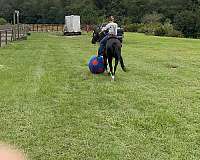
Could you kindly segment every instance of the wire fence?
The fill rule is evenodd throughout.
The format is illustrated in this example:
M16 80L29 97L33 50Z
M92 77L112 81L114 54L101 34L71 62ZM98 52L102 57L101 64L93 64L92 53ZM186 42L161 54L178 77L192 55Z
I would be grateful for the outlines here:
M64 30L64 24L22 24L18 25L0 25L0 47L4 46L14 41L23 39L27 39L27 34L30 32L63 32ZM93 26L87 25L82 25L81 28L83 31L87 31L88 32L92 31Z
M27 39L27 34L29 31L29 26L24 24L19 24L21 25L8 25L0 26L0 47L1 47L8 44L9 43L14 41L23 39Z
M33 32L64 32L65 25L63 24L28 24L30 28L30 31ZM92 31L94 26L90 25L83 25L82 24L81 29L84 31L88 32Z
M63 32L64 28L64 24L28 24L31 32Z

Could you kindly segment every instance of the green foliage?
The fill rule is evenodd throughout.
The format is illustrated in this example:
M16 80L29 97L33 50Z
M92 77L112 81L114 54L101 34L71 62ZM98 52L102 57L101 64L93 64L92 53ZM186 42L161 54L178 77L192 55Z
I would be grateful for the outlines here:
M188 37L198 37L200 33L200 11L183 11L179 13L178 13L175 18L174 23L176 28L182 32L182 33Z
M150 24L145 24L141 27L138 29L139 34L140 33L144 33L148 35L161 35L159 36L163 35L161 36L165 35L163 33L162 24L160 23L148 23Z
M165 35L164 33L164 36L175 37L183 37L183 35L181 31L177 31L176 28L175 30L173 25L172 25L170 20L168 19L167 19L162 27L164 31Z
M178 31L174 29L175 30L170 30L166 35L166 36L171 37L176 37L183 38L185 36L181 33L183 32Z
M165 36L167 34L162 24L160 25L155 27L154 30L154 35L157 36Z
M0 25L3 25L7 23L7 21L3 18L0 17Z
M137 23L151 24L159 23L163 24L165 19L168 18L172 22L175 29L183 33L187 37L198 37L200 28L200 0L80 0L25 0L0 0L0 17L4 17L7 21L11 22L14 10L17 9L20 11L20 19L22 23L64 23L64 15L78 14L81 16L81 20L82 24L95 24L102 23L108 15L115 15L118 24L126 26L130 24ZM156 30L159 34L162 33L162 29L159 26ZM134 26L130 26L127 28L135 28ZM136 29L130 29L134 31ZM149 32L154 32L154 28L153 31ZM148 29L152 30L152 28Z
M129 24L124 26L124 30L128 32L137 32L139 28L140 28L144 25L142 24L135 23L133 24Z
M162 36L177 37L183 37L182 33L179 31L175 30L173 26L170 22L171 21L167 19L165 23L164 24L160 23L156 22L158 23L154 23L138 24L130 24L125 26L125 31L131 32L135 32L144 33L148 35Z
M157 23L161 22L162 18L163 20L163 15L161 14L159 14L155 12L152 14L146 14L142 19L142 23L146 24L153 23Z

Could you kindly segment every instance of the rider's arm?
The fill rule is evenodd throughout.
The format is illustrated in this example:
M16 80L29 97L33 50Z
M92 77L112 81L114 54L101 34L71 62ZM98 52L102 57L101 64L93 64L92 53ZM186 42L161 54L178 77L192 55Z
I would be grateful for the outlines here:
M102 31L105 31L109 29L110 27L110 23L108 24L104 27L103 26Z

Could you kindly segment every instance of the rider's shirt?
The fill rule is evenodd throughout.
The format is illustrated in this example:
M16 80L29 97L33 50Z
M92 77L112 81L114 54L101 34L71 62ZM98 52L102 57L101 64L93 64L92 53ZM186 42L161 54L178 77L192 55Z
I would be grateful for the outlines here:
M104 31L108 30L109 35L113 35L117 36L117 34L118 24L113 22L108 23L104 28L103 26L102 31Z

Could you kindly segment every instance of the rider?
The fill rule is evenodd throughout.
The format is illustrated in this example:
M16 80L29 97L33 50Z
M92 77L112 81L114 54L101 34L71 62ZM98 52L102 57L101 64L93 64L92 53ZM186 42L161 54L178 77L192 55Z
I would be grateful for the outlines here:
M109 22L106 26L102 28L102 32L108 31L109 32L105 34L107 35L100 41L100 46L98 52L98 56L102 56L104 51L106 47L107 39L108 41L109 37L116 37L117 35L118 24L116 23L114 23L114 17L112 16L109 17Z

